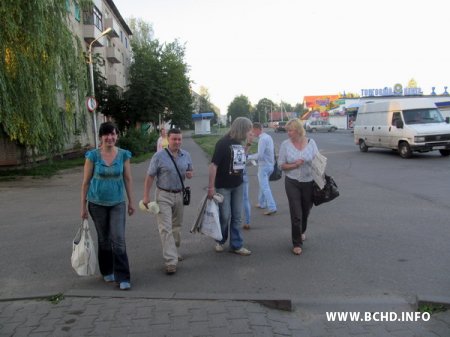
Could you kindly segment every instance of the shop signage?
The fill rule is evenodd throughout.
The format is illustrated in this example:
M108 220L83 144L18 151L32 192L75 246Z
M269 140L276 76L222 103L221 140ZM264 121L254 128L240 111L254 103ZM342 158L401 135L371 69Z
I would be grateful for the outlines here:
M361 96L365 97L372 96L412 96L423 95L423 92L421 88L405 88L400 84L395 84L394 87L386 87L378 89L361 89Z

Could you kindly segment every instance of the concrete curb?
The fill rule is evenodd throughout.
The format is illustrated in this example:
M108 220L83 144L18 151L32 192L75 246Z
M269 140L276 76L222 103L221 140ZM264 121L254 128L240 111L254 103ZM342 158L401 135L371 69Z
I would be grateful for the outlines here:
M422 306L431 306L435 307L437 306L442 307L446 309L450 309L450 297L442 296L436 296L425 294L418 294L416 298L417 308L419 308Z
M218 301L236 301L255 302L272 309L287 311L293 311L294 309L291 299L284 295L250 294L236 294L222 293L218 294L212 293L191 293L185 292L181 293L171 292L150 292L134 291L128 292L106 291L99 292L98 290L94 291L88 290L70 290L63 295L67 297L101 297L124 298L166 299L169 300L192 300L199 301L203 300Z
M169 300L198 301L230 301L255 302L272 309L287 311L294 311L293 301L284 295L250 294L236 294L222 293L218 294L212 293L193 293L159 292L129 291L107 290L98 290L76 289L62 293L26 295L22 297L0 298L0 302L27 300L43 300L60 295L64 297L80 297L103 298L118 298L141 299Z

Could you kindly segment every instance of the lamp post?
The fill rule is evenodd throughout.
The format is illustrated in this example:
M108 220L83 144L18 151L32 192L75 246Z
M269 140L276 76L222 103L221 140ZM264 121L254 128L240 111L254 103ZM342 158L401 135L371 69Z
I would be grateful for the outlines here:
M106 35L112 31L112 30L111 26L104 31L94 40L89 44L88 52L89 56L89 66L91 85L91 96L95 98L94 77L93 70L92 49L92 45L102 37ZM94 133L95 147L98 148L97 129L97 124L96 109L92 110L93 115L94 129Z

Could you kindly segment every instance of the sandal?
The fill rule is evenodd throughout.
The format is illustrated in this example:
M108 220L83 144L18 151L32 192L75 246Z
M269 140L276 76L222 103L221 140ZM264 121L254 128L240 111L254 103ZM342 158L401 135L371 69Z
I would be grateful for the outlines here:
M294 255L301 255L302 253L302 248L300 247L294 247L292 251Z
M250 224L244 224L243 227L243 229L248 230L250 229Z

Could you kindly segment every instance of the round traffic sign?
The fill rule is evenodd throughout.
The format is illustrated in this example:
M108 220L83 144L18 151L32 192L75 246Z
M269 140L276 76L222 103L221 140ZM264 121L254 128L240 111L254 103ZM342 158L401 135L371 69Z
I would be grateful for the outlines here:
M95 97L91 96L89 97L87 97L86 102L87 109L91 112L92 112L98 107L98 103Z

